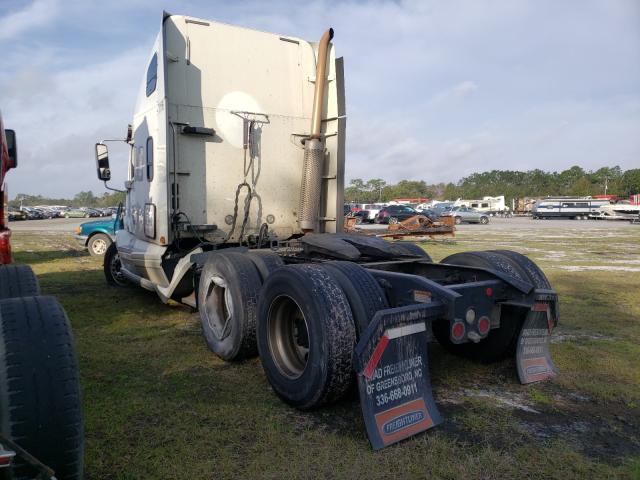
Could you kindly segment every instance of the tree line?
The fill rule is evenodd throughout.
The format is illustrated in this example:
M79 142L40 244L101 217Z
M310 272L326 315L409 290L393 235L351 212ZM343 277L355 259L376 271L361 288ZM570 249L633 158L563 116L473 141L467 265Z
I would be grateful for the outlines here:
M382 179L363 180L359 178L353 179L345 189L345 201L358 203L386 202L396 198L409 198L424 197L442 200L454 200L458 198L477 199L486 196L504 195L508 205L515 197L570 196L590 196L602 194L616 195L624 199L630 195L640 193L640 169L632 169L624 171L618 166L601 168L594 171L586 171L577 165L560 172L547 172L537 169L527 171L495 170L472 174L463 178L456 183L448 183L428 184L424 181L402 180L395 184L388 184Z
M81 191L72 198L50 198L39 195L17 194L16 197L8 202L10 207L19 208L23 206L62 205L78 207L106 207L117 206L120 202L124 203L125 197L124 192L112 192L114 193L105 192L101 195L96 196L92 191Z
M547 172L537 169L526 171L498 170L472 174L454 183L427 184L424 180L402 180L394 184L388 184L385 180L378 178L366 180L359 178L353 179L345 189L345 202L356 203L386 202L396 198L414 198L423 197L442 200L462 198L473 199L488 196L505 195L508 205L515 197L535 197L561 195L582 196L591 196L605 193L625 198L632 194L640 193L640 169L632 169L624 171L618 166L601 168L594 171L586 171L577 165L560 172ZM18 194L13 200L9 201L9 206L13 207L43 205L59 205L97 207L116 206L126 198L123 192L105 192L101 195L96 195L91 191L81 191L72 198L50 198L39 195Z

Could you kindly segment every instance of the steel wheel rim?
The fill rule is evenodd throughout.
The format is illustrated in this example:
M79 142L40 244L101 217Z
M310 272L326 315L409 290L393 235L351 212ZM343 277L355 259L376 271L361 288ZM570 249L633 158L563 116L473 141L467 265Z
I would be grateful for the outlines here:
M104 255L107 249L107 245L106 241L100 238L96 239L92 242L92 249L95 254L100 255Z
M126 280L124 276L121 272L121 262L117 253L112 258L110 264L110 271L113 278L116 283L122 285L126 283Z
M204 306L204 311L205 321L217 339L221 341L230 334L231 319L233 315L233 303L228 286L224 278L217 276L212 276L207 283Z
M274 299L270 306L267 321L268 344L273 361L280 372L288 378L294 380L302 376L307 367L309 355L309 344L308 323L299 305L290 297L283 294Z

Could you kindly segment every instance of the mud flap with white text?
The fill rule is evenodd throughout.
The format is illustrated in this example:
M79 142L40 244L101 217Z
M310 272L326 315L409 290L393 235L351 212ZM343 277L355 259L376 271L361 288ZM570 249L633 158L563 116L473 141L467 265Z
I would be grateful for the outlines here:
M357 374L361 405L368 436L373 448L377 450L424 431L443 421L433 399L429 375L427 352L427 344L431 331L429 323L425 323L425 307L413 305L380 311L375 316L363 334L356 348L354 357Z
M516 361L519 378L522 384L533 383L549 379L557 375L557 370L550 357L549 344L551 333L556 323L556 309L554 301L537 301L528 313L519 335L516 354Z

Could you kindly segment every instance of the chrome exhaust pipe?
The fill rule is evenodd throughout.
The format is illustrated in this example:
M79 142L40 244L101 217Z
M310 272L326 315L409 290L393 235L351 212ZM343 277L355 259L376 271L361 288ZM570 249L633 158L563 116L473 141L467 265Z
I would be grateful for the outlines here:
M310 135L305 144L298 222L303 232L312 232L318 229L318 219L321 201L322 177L324 162L324 145L321 138L321 126L326 80L326 66L329 43L333 37L334 30L330 28L321 37L318 48L318 58L316 66L316 76Z

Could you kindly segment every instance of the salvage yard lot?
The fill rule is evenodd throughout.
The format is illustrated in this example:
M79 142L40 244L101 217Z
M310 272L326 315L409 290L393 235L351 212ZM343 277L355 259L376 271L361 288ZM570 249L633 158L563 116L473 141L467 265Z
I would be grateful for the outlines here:
M89 479L302 478L562 478L640 478L640 226L594 222L537 222L513 218L489 225L464 227L453 240L421 243L436 261L458 251L506 248L526 253L541 266L560 295L561 319L550 350L561 375L551 382L530 386L519 386L512 360L488 366L469 363L445 353L437 344L430 344L430 360L435 399L445 419L441 426L377 453L370 450L356 397L312 413L301 413L286 406L271 391L257 359L239 363L225 363L210 353L200 335L198 315L178 304L163 305L154 294L138 289L117 289L105 285L101 264L78 249L69 233L13 232L14 260L31 264L40 278L44 294L56 295L66 308L74 329L80 363L86 426L86 474Z

